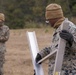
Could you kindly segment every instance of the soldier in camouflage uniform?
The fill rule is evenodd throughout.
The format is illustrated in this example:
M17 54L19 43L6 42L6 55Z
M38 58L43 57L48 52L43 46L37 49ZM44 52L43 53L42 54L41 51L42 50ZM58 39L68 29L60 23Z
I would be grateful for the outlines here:
M57 4L53 3L51 4L49 4L46 8L46 12L45 16L49 23L50 23L51 27L54 27L55 29L55 33L54 31L52 42L51 47L47 48L47 47L42 50L37 54L36 58L36 62L37 62L41 59L47 55L52 51L58 48L58 44L59 38L60 37L65 40L66 40L67 43L66 44L64 57L61 71L61 75L76 75L76 27L72 22L68 21L69 25L69 30L68 31L64 30L61 30L60 28L62 23L65 19L64 15L63 17L63 12L61 6ZM49 75L53 75L53 71L55 62L55 54L53 58L49 58L48 71L49 69L48 74Z
M6 50L5 43L8 39L9 37L9 30L8 26L4 25L5 17L3 13L0 13L0 75L3 75L3 66L5 58L5 54Z

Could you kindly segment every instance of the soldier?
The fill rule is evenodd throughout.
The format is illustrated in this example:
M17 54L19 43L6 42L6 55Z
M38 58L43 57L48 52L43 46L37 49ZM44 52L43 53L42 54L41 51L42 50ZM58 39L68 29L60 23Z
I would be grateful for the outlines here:
M3 13L0 13L0 75L3 75L3 66L5 58L5 54L6 50L5 43L8 39L9 37L9 30L8 26L4 25L5 17Z
M59 35L62 39L66 40L67 43L66 44L64 56L62 67L61 71L61 75L76 75L76 26L70 21L68 21L69 25L69 30L68 31L64 30L62 30L61 32L60 27L62 23L65 19L65 17L64 17L62 9L60 5L53 3L51 4L50 4L46 7L46 11L45 15L46 19L50 24L51 27L55 28L55 33L54 31L52 42L51 47L48 47L47 49L47 47L42 50L37 54L36 58L36 62L37 62L44 57L49 54L49 53L57 48L58 48L58 44L57 43L59 40ZM53 71L55 62L55 54L53 58L49 58L48 71L49 69L48 74L49 75L53 75Z

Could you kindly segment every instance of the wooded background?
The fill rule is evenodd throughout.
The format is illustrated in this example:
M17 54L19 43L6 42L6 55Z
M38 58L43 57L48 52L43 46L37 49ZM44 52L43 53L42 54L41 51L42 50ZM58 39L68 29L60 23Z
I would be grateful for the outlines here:
M41 27L45 25L45 9L48 4L53 3L57 3L61 5L64 13L64 16L67 17L74 22L75 22L75 19L72 19L76 17L76 0L0 0L0 12L3 12L5 14L6 18L6 22L5 23L12 29L24 28L37 27L37 28Z

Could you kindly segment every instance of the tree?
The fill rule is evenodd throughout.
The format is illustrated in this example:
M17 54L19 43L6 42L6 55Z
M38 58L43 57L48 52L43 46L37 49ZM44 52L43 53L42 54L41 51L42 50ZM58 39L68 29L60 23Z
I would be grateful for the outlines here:
M17 28L22 28L27 27L26 24L26 22L33 22L31 21L39 23L41 22L44 23L45 21L45 10L47 5L51 3L57 3L61 5L63 10L64 14L65 17L69 17L70 18L74 16L75 18L76 14L76 0L28 0L30 1L26 0L0 0L0 12L3 12L5 14L6 18L6 22L9 27L13 29L14 27L14 29Z

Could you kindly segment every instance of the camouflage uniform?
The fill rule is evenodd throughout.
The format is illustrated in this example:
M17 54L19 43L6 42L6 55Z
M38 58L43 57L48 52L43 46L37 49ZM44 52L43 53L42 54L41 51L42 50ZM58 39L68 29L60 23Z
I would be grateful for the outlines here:
M0 27L0 75L3 75L3 69L2 71L3 67L3 66L5 58L5 54L6 50L5 43L8 39L9 37L9 30L8 26L3 25L3 26Z
M66 48L65 52L63 62L61 73L61 75L76 75L76 27L72 22L68 21L69 23L69 30L68 30L71 34L72 32L73 38L74 36L74 41L71 48L68 43L67 41L66 47L65 50ZM60 30L61 32L60 25L55 31L53 35L53 37L51 47L47 48L44 49L39 52L39 54L40 54L42 58L49 54L50 52L58 48L59 34ZM53 72L55 60L55 54L53 58L49 58L49 66L48 64L49 68L48 67L49 70L48 75L53 75ZM61 19L54 24L58 26L60 24L61 26L61 24L64 19Z

